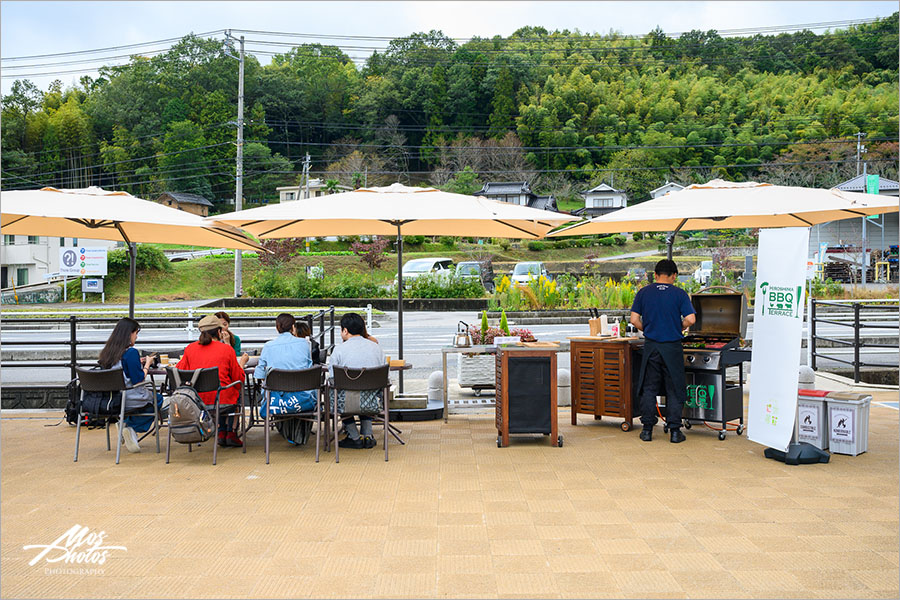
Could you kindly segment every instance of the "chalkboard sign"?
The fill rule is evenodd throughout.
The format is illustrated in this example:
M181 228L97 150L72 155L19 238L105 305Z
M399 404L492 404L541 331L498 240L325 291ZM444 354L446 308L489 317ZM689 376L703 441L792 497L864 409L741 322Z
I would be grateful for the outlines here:
M558 435L557 418L557 403L556 352L544 350L509 350L500 348L496 356L497 378L496 413L495 418L498 434L497 444L501 447L509 446L509 434L549 434L552 446L562 446L562 437Z

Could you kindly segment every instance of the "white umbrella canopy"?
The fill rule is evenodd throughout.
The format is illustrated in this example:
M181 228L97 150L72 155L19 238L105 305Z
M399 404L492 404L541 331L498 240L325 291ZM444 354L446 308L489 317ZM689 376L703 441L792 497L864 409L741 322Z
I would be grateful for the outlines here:
M313 199L271 205L219 215L215 219L243 229L262 239L273 238L343 235L434 235L538 239L557 226L572 221L572 216L467 195L445 192L432 188L411 187L396 183L386 187L363 188Z
M398 236L398 357L403 359L403 316L402 235L432 235L539 239L554 228L573 220L570 215L541 210L478 197L440 191L434 188L417 188L396 183L385 187L364 188L317 198L270 205L216 216L218 220L242 228L261 239L339 235L373 235ZM399 390L403 392L403 371L399 375Z
M78 189L58 189L49 187L37 190L1 191L0 224L4 234L39 235L101 239L137 243L186 243L197 246L220 247L249 250L261 250L260 246L236 228L189 213L135 197L125 192L104 190L98 187Z
M547 237L615 233L633 231L665 231L744 228L769 228L807 226L833 221L899 211L897 198L837 190L783 186L753 182L732 182L716 179L704 184L695 184L655 199L631 206L554 232Z
M261 246L235 227L135 197L125 192L104 190L98 187L78 189L58 189L49 187L36 190L0 191L0 230L7 235L27 235L100 239L126 242L130 245L136 243L170 243L249 250L265 251ZM134 314L134 253L131 252L129 315Z

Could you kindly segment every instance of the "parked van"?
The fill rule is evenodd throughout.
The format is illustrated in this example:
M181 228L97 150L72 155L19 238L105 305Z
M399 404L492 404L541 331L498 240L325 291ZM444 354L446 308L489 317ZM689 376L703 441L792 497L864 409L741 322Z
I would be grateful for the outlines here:
M418 277L434 274L445 276L450 276L453 272L453 261L449 258L437 257L439 258L428 258L414 259L405 263L402 268L402 273L404 281L404 288L408 285L409 281ZM396 276L393 284L397 284Z
M542 262L518 262L510 273L510 277L513 283L520 284L527 284L530 278L538 278L542 275L549 280L550 278L549 274Z
M456 264L456 276L463 280L478 279L488 293L493 293L494 289L494 275L491 262L489 261L483 263L478 261L466 261Z

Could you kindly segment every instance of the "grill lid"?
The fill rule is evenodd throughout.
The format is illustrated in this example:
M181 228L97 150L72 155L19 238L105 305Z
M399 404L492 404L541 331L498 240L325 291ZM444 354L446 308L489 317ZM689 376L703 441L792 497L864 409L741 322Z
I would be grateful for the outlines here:
M696 324L691 329L691 335L739 338L745 337L747 325L747 300L745 294L735 293L724 293L720 294L695 294L691 295L691 301L696 313Z

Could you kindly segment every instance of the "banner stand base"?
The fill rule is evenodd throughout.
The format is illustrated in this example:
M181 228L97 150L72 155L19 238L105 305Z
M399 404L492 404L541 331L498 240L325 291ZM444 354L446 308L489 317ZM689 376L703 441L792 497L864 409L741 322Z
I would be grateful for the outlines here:
M798 443L791 443L788 448L787 452L780 451L772 448L765 448L764 453L766 458L783 462L788 465L828 463L830 459L830 453L805 442Z

